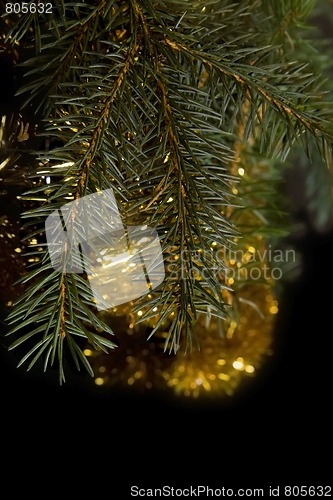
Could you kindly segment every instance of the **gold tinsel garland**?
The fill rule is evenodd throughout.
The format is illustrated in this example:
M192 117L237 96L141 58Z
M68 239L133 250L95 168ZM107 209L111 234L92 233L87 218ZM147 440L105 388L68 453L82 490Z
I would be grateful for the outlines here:
M110 354L86 349L85 353L89 358L95 373L95 384L104 388L117 387L133 388L138 391L153 389L171 391L176 395L195 397L208 394L212 396L231 395L242 386L244 380L254 376L271 353L274 322L274 317L278 311L278 302L273 293L273 282L269 279L251 283L247 283L246 277L252 268L267 277L267 261L256 261L254 246L246 245L244 252L238 254L240 261L229 259L230 270L233 266L237 269L238 292L234 294L225 290L225 301L230 304L230 319L224 320L202 315L199 319L195 329L198 345L188 352L180 349L175 356L164 352L164 341L167 335L168 324L163 324L160 333L151 339L147 340L149 333L154 326L154 320L136 325L134 315L131 311L131 304L121 309L115 309L111 314L103 312L103 321L112 320L118 331L121 324L130 326L119 336L119 348ZM263 247L263 239L256 237L259 246ZM228 277L227 282L231 283L235 279ZM142 316L142 311L138 311L137 316ZM244 281L240 279L243 275Z

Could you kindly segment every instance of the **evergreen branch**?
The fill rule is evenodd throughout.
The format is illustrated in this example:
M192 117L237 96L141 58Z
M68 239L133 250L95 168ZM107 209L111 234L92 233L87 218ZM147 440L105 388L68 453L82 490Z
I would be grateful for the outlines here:
M134 45L126 57L123 66L120 71L110 90L109 98L107 98L96 122L95 128L93 131L91 141L89 147L86 152L83 160L79 167L82 171L75 196L77 199L79 192L81 196L85 194L87 174L89 170L90 166L98 147L103 140L103 134L110 120L110 110L113 103L119 90L123 84L126 75L134 61L134 57L138 50L138 45Z
M12 343L9 348L14 349L35 335L42 336L41 340L22 358L18 366L24 363L37 349L37 353L30 362L28 369L33 366L48 347L44 368L46 369L49 360L52 366L58 354L60 383L65 381L62 365L63 344L65 340L70 347L79 357L86 369L93 375L91 368L87 362L81 348L72 339L73 335L85 338L93 347L104 350L105 346L112 349L116 345L106 338L99 336L96 331L102 331L109 335L113 334L112 330L105 324L96 318L84 304L87 301L90 307L92 296L86 282L81 281L79 290L76 285L77 279L58 272L49 273L50 263L48 262L41 267L22 278L20 282L29 282L35 277L37 272L44 275L42 280L30 284L25 292L16 303L14 308L8 317L8 322L13 326L7 335L14 335L28 327L33 330L21 336ZM92 331L86 328L91 327Z
M222 232L219 228L221 213L217 211L219 218L217 223L212 216L206 215L214 212L214 207L207 203L196 183L197 178L204 177L208 178L208 174L198 160L198 153L207 158L207 154L216 155L216 146L197 132L190 132L195 126L195 112L184 112L189 102L184 95L181 110L170 96L170 89L163 75L164 71L160 65L155 74L157 88L161 95L160 104L161 108L160 119L163 124L160 129L159 143L163 142L167 149L166 164L167 172L163 175L163 169L160 175L161 179L156 187L156 195L144 208L147 212L159 198L163 198L160 203L159 208L150 219L150 224L154 219L154 215L163 214L163 221L165 225L169 215L160 207L173 200L167 234L163 237L165 254L167 259L168 243L180 250L171 257L177 257L177 263L172 270L176 277L167 277L166 284L158 301L158 307L154 306L156 299L140 301L136 308L142 307L142 303L148 308L146 313L151 319L153 309L158 310L156 316L165 317L165 311L174 316L174 320L166 341L171 350L177 351L180 345L181 334L184 329L187 342L191 339L190 332L197 317L196 304L201 296L204 300L200 305L202 310L212 307L218 315L225 316L224 305L221 293L223 286L213 273L207 273L207 282L209 282L209 294L206 290L206 286L191 275L192 270L198 267L192 258L191 254L199 243L201 249L209 246L209 240L220 238L225 243L227 237L233 233L225 220ZM214 176L215 186L221 184L222 175L221 168L219 174ZM204 227L209 231L204 237L201 230L203 221L207 221ZM206 144L211 148L207 151L200 149ZM161 323L159 320L152 334L158 329ZM195 203L203 206L203 210L199 211ZM222 203L220 190L218 204ZM205 187L210 189L210 181ZM195 143L197 152L192 149ZM194 176L189 173L197 171ZM206 129L209 123L204 122ZM146 319L145 313L141 319ZM186 120L186 125L181 120Z
M295 106L291 100L286 97L282 97L280 93L277 93L275 87L259 78L255 78L255 74L258 73L257 69L253 66L226 63L222 60L197 50L190 49L186 45L177 43L170 39L166 38L165 41L172 49L179 51L194 58L201 60L210 72L214 69L218 70L221 74L231 78L239 85L245 88L246 93L252 89L259 94L272 106L285 116L290 115L295 118L307 129L314 135L319 132L325 139L332 140L332 131L328 131L322 121L311 114L300 110L300 106ZM263 70L259 69L259 76L263 74Z
M273 232L268 221L281 212L268 200L272 191L265 191L259 183L245 183L244 193L234 188L240 162L246 155L242 148L247 140L253 155L284 156L299 137L307 148L311 136L317 141L324 156L328 158L332 137L331 122L332 106L326 106L318 81L304 65L292 63L285 52L279 63L267 62L279 49L269 45L270 39L260 23L267 15L256 11L262 2L240 2L234 5L221 1L206 0L204 7L191 0L185 2L142 0L102 0L96 5L70 3L65 5L59 0L57 4L60 15L51 17L41 36L34 32L39 53L26 62L28 81L20 91L30 94L28 101L46 89L45 101L39 104L45 118L44 139L60 141L60 146L38 153L43 166L38 168L34 178L39 178L41 169L51 180L47 186L40 184L26 194L27 199L43 203L23 214L31 234L40 236L42 223L52 212L68 202L110 187L115 191L126 225L145 224L158 230L163 249L167 277L160 287L136 302L133 311L144 310L140 321L156 319L152 335L168 321L169 325L165 348L176 352L182 343L188 348L193 341L193 327L200 313L225 318L230 307L225 294L233 293L225 281L226 262L217 257L214 245L226 249L233 245L237 231L257 234ZM31 331L14 340L13 348L36 339L36 344L21 361L30 360L29 369L43 355L45 368L58 360L60 380L64 381L63 358L67 346L77 368L82 363L91 374L91 368L82 351L80 342L86 341L98 350L115 347L108 337L112 332L94 310L91 290L85 276L52 271L46 244L42 241L43 252L38 252L39 264L21 280L27 287L9 317L13 336L28 327ZM27 26L20 24L10 32L9 40L31 40ZM244 205L252 216L243 223ZM98 215L90 214L90 224L98 224ZM284 12L287 30L291 18Z

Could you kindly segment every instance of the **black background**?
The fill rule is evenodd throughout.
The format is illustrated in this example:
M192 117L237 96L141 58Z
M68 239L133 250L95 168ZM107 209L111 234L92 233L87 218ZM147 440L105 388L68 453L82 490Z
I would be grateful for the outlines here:
M146 487L156 484L200 484L206 482L212 485L245 487L287 483L299 485L328 483L331 477L331 466L326 454L332 438L331 375L332 292L330 288L333 276L331 261L333 238L332 234L318 235L309 233L301 243L306 266L303 276L285 291L276 325L275 352L258 377L238 396L212 403L183 402L154 396L144 396L91 392L83 388L82 380L73 378L62 388L48 381L41 375L26 375L14 367L14 358L1 348L0 379L2 431L13 445L15 460L23 460L19 450L24 450L23 464L27 460L26 453L38 447L41 455L52 456L58 452L68 458L73 457L75 463L88 460L90 468L101 474L112 474L112 489L116 483L126 493L128 484L140 484Z

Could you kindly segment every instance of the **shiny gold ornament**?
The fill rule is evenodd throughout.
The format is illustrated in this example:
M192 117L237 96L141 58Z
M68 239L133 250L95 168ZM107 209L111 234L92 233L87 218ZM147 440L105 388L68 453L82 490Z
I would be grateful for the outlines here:
M147 341L148 330L130 323L129 328L119 336L119 348L109 354L96 351L85 351L93 367L95 374L94 383L106 390L125 388L140 392L152 389L163 393L196 398L203 396L218 398L222 396L230 396L242 388L246 380L254 376L272 353L271 347L273 334L274 317L278 310L277 300L272 295L270 285L250 285L242 291L242 297L237 304L238 318L225 321L212 319L207 323L207 317L201 317L195 329L200 349L193 347L193 351L185 353L182 349L175 355L166 354L163 349L167 331ZM125 317L118 317L119 321L126 325Z
M267 357L273 353L271 349L274 325L274 315L277 311L277 302L271 294L269 287L251 285L243 294L244 300L239 302L239 321L231 319L223 324L218 320L214 319L207 330L204 320L199 323L196 330L201 350L194 350L189 353L179 352L174 359L170 369L163 372L163 377L167 385L174 390L175 394L195 398L205 395L212 397L229 396L233 394L243 386L245 379L252 378L265 362Z
M148 339L151 329L146 326L134 324L134 316L131 312L127 316L119 314L126 309L122 309L115 311L115 315L119 312L118 316L108 317L108 313L103 312L103 320L113 324L111 325L117 333L117 338L118 348L108 353L92 350L88 348L84 352L92 366L95 374L94 385L101 386L106 390L119 389L131 389L137 392L145 392L148 390L161 390L165 384L162 375L163 369L168 369L173 358L164 352L164 340L166 335L161 334Z

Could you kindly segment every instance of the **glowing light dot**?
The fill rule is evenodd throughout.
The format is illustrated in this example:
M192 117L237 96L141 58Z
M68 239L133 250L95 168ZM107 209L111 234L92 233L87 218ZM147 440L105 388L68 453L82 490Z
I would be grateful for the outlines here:
M217 360L217 364L220 366L222 366L226 364L226 363L225 359L220 358L220 359Z
M252 254L247 252L248 253L245 253L242 259L243 262L246 263L250 262L252 258Z
M155 312L159 309L156 307L155 307L153 308L153 312Z
M204 388L207 392L211 390L211 386L207 380L204 380L203 382L203 386Z
M99 386L103 385L104 383L104 379L100 377L97 377L95 380L95 384Z
M93 351L89 349L84 349L83 354L86 356L91 356L93 353Z
M32 238L31 240L31 244L34 245L36 245L38 243L36 238Z
M233 278L229 278L228 280L228 284L232 285L234 283L234 279Z
M196 385L200 385L199 386L203 384L201 383L203 383L201 378L197 378L195 382L196 382Z
M170 152L168 153L167 154L164 159L163 163L166 163L168 160L170 156Z
M234 333L234 329L229 328L227 332L227 338L230 339L232 338Z
M274 305L270 307L269 312L272 314L277 314L278 312L278 307L275 305Z
M244 362L243 358L236 358L238 359L233 362L233 367L237 370L244 370L245 366L244 368Z
M20 253L22 252L22 249L18 247L15 249L15 252Z
M218 376L219 379L221 380L228 381L230 380L230 376L227 374L223 373L219 373Z
M241 176L243 176L245 172L244 168L241 168L241 166L238 170L238 174Z
M233 259L230 259L229 263L230 261L230 265L233 265L237 262Z
M232 191L233 194L236 195L238 194L238 190L235 188L233 188Z
M245 367L245 371L248 373L254 373L255 369L252 365L248 365Z
M137 315L138 313L138 316L142 316L143 315L143 311L139 310L141 311L138 311Z
M248 251L253 254L254 254L256 250L255 249L253 246L249 246L248 249Z
M173 201L173 197L169 197L169 200L168 198L167 203L169 203Z

